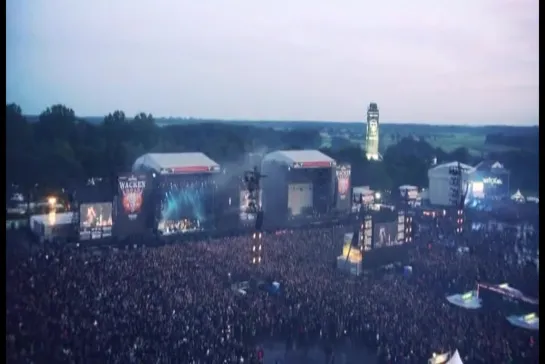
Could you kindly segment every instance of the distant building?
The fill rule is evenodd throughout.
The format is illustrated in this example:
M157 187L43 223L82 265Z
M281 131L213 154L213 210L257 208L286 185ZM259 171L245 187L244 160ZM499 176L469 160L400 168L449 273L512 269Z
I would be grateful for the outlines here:
M379 149L379 111L377 103L370 103L367 112L367 121L366 144L366 158L369 160L380 160Z

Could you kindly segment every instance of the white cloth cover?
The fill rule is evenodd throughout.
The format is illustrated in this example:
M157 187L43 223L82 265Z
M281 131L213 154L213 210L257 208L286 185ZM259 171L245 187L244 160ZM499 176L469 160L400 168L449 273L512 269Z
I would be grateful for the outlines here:
M446 364L463 364L463 363L459 354L458 350L456 350L454 354L451 357Z

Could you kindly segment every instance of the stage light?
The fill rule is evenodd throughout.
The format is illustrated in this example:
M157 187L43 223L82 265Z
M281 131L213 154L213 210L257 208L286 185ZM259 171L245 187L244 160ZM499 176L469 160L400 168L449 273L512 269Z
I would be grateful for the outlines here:
M55 206L57 203L57 198L53 196L52 196L48 198L48 204L51 206Z
M376 192L375 195L375 199L380 200L381 198L381 194L380 192Z

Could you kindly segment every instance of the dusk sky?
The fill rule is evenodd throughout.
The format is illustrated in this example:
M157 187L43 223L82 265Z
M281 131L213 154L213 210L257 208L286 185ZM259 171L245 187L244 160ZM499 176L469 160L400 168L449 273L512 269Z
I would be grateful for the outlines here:
M7 0L7 102L19 103L26 114L37 114L52 104L61 103L73 108L79 116L100 116L121 108L128 116L143 111L159 116L235 119L358 121L364 119L368 102L377 101L383 122L420 122L451 124L508 124L525 125L538 124L538 0L399 0L377 1L349 0L92 0Z

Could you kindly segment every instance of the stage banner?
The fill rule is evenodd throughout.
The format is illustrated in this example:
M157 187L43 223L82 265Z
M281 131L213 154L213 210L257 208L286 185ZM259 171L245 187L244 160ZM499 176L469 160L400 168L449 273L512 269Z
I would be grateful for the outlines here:
M351 209L352 200L351 195L351 165L348 164L336 165L336 187L337 185L336 194L337 192L336 201L336 208L341 211L347 211Z
M149 212L146 207L148 204L150 185L147 175L126 174L118 177L118 185L117 214L115 223L118 236L127 236L140 233L144 231L146 227L146 214Z

